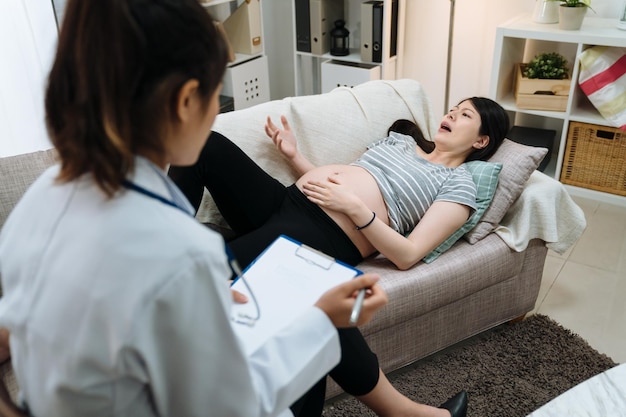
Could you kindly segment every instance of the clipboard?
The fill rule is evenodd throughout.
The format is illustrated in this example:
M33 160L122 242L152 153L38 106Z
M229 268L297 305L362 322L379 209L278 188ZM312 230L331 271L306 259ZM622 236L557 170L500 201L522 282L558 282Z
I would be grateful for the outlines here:
M249 300L243 304L233 303L231 312L233 327L242 342L246 352L251 353L271 337L294 321L307 310L329 289L362 274L361 271L284 235L280 236L264 250L242 273L244 280L239 278L232 284L232 288L246 295ZM236 318L246 316L256 317L258 305L260 317L248 326Z

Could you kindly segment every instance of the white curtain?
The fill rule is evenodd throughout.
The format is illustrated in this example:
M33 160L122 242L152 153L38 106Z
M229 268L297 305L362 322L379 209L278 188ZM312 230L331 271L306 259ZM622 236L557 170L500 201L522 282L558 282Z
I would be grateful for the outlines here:
M44 149L49 149L51 145L45 130L43 101L46 79L52 62L57 39L57 29L51 0L0 0L0 157L9 156Z

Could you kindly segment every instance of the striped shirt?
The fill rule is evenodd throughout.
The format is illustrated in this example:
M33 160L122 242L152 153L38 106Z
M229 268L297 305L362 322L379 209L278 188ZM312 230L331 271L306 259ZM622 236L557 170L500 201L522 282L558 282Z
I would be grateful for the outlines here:
M366 169L376 180L386 204L391 228L404 235L409 234L421 219L429 207L436 201L445 201L459 203L476 210L476 187L472 179L472 175L463 164L455 169L429 162L416 153L416 144L413 137L392 132L389 137L380 140L368 146L367 150L361 157L351 164Z

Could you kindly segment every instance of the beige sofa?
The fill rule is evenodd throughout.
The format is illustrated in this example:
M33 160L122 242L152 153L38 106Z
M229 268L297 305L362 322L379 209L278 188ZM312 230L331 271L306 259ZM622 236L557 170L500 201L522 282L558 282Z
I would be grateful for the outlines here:
M383 257L374 257L363 262L359 269L380 273L390 303L362 330L385 371L394 370L499 324L522 316L533 309L539 290L548 245L562 253L580 234L584 226L584 218L558 182L534 170L542 155L531 150L531 161L517 188L501 179L496 195L508 196L500 215L486 211L484 219L492 217L491 222L483 221L473 231L482 228L485 236L471 244L463 237L431 264L421 263L406 271L399 271ZM323 95L288 98L258 105L251 108L219 115L214 128L232 139L273 175L286 184L293 182L295 178L263 132L263 125L268 115L277 120L281 114L287 116L298 138L302 152L315 163L345 163L354 160L372 141L384 137L393 120L404 118L417 121L429 137L437 128L440 115L433 115L429 101L418 82L410 80L368 82L352 89L340 88ZM53 150L0 159L1 186L0 226L25 189L44 168L53 162ZM225 225L206 193L197 217L201 221ZM528 229L520 218L537 218L536 201L543 201L542 221ZM8 363L1 370L13 395L17 389ZM520 163L499 155L505 167L515 171ZM341 392L339 388L331 382L327 394L328 398ZM499 220L505 212L521 214ZM559 213L566 213L567 221L555 219ZM524 186L529 175L533 187ZM513 148L509 153L518 154L519 149ZM524 229L534 232L525 235Z

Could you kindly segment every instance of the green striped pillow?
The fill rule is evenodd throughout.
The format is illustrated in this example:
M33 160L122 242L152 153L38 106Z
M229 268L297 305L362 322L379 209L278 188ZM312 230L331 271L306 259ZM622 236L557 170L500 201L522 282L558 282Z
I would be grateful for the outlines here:
M502 168L502 164L482 161L471 161L463 164L471 173L477 189L476 203L477 207L475 211L465 223L443 242L429 254L422 259L426 263L430 263L436 259L444 252L450 248L453 244L478 223L490 204L494 196L498 182L499 174Z

